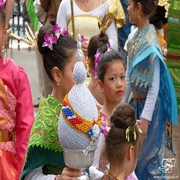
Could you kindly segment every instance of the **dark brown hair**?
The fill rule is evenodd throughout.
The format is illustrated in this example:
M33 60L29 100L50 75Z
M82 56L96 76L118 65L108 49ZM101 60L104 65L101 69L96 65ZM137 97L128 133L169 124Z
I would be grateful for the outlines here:
M112 124L111 128L108 134L106 141L105 149L107 158L109 162L118 162L120 159L122 163L123 162L125 153L130 146L133 145L135 149L136 157L138 157L139 151L140 153L142 143L140 134L138 128L135 124L136 124L136 118L134 110L132 106L123 102L115 107L110 119L110 121ZM129 143L126 137L126 133L125 135L126 129L131 126L129 134L130 139ZM134 131L136 134L136 141L134 138Z
M156 4L156 0L133 0L135 4L135 6L136 6L138 2L142 5L143 9L142 9L144 14L148 15L149 16L153 14L155 10Z
M64 68L71 58L76 50L77 50L77 41L68 35L60 36L56 43L53 44L53 50L51 50L47 47L42 47L42 45L44 42L44 37L45 33L54 34L52 27L53 26L49 24L41 27L38 34L38 48L43 58L43 61L45 69L50 79L53 80L53 78L51 72L54 67L58 67L59 69L63 71L64 69Z
M95 55L97 50L101 47L104 46L106 47L107 44L109 44L108 38L107 34L103 31L101 31L100 34L96 35L92 37L91 38L89 42L88 49L88 57L91 61L93 65L93 68L95 64L94 61L94 55Z

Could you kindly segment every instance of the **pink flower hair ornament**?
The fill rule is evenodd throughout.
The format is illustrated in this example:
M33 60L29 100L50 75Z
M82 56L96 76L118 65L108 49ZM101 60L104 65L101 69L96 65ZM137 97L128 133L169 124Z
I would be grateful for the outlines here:
M95 55L94 56L94 63L95 63L93 72L94 76L98 77L97 76L98 64L101 58L101 53L97 50ZM111 44L107 44L107 51L106 52L112 51L113 50L110 45Z
M81 42L84 42L89 40L87 39L86 39L82 34L81 37Z
M60 36L69 35L68 30L67 32L66 28L63 28L59 27L59 26L56 22L56 24L52 26L52 28L54 32L54 34L45 33L44 38L45 41L44 42L42 45L42 47L47 47L45 46L49 47L50 50L53 50L53 44L57 43L57 39L58 40Z
M97 50L95 55L94 56L94 63L95 63L93 72L94 76L98 77L97 76L98 64L101 58L101 53Z
M4 9L4 8L6 1L2 0L0 0L0 8Z
M56 22L56 24L52 26L54 32L58 39L59 37L60 36L69 35L69 34L66 28L63 28L59 27L59 26Z
M109 45L111 44L107 44L107 51L106 52L112 51L113 50L111 46Z

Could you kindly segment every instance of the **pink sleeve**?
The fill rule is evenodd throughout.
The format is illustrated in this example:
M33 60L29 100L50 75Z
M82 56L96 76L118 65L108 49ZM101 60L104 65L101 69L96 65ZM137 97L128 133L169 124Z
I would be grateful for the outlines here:
M16 81L17 98L16 117L17 115L16 128L16 149L18 157L19 166L18 167L18 175L20 178L20 173L22 172L26 156L27 147L31 129L34 121L34 116L32 99L31 90L28 78L26 74L23 69L23 68L20 67L20 71L18 74L17 83Z

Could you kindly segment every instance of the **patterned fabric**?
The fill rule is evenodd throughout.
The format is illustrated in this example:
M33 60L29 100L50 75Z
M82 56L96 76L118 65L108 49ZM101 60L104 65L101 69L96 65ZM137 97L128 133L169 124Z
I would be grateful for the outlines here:
M2 79L0 77L0 132L11 132L14 130L15 126L16 119L15 108L17 104L16 100L13 94L8 90L7 86L5 86ZM0 171L0 179L4 179L9 180L13 178L14 179L16 179L17 173L17 159L15 145L15 141L13 141L1 142L1 139L0 142L0 162L1 166ZM11 159L11 161L7 161L7 159ZM11 171L8 170L11 169Z
M22 175L22 179L32 170L36 168L44 165L43 169L43 173L46 174L52 174L50 173L56 174L60 173L65 166L64 161L63 155L62 148L59 142L58 135L58 130L57 132L58 126L59 114L60 114L62 107L61 103L54 97L50 95L46 98L42 98L40 101L39 109L31 132L31 135L28 146L28 151L26 163Z
M168 15L168 30L167 28L168 34L168 44L167 42L168 48L168 52L166 64L167 64L168 68L171 73L173 80L175 86L178 104L178 111L180 114L180 80L179 76L180 72L180 39L178 38L176 38L180 36L180 1L178 0L169 0L170 8L169 6Z
M158 42L158 40L155 29L152 25L148 25L143 28L135 33L132 39L129 40L128 45L128 52L130 63L130 79L131 91L140 95L146 95L148 91L152 84L153 70L153 63L158 60L160 64L160 87L158 96L151 121L148 127L147 139L143 141L143 145L141 153L139 157L136 170L136 174L139 180L149 179L153 179L153 176L160 176L163 180L164 172L160 171L158 167L161 167L163 158L165 158L166 149L166 145L168 145L168 148L172 150L172 132L171 130L166 134L168 126L172 123L177 123L177 106L174 87L170 74L163 60ZM140 119L146 100L146 98L140 99L133 98L130 103L132 104L135 110L138 119ZM136 46L132 52L132 47L136 41ZM140 34L141 39L138 38Z
M39 147L43 148L57 152L62 152L62 148L59 142L58 136L58 132L56 130L58 126L59 115L61 111L62 106L60 102L53 97L54 96L49 95L48 98L42 98L40 101L39 109L31 132L31 136L29 142L28 147L41 146Z
M71 105L69 101L68 100L68 95L66 95L64 99L62 104L63 108L62 109L63 115L66 120L66 121L71 127L84 134L91 140L94 136L94 130L92 129L97 128L97 124L100 128L101 126L101 122L99 118L96 120L89 121L89 120L83 117L77 112L75 110Z
M16 121L16 115L15 110L17 103L17 102L13 94L8 90L7 86L5 86L2 79L0 77L0 132L11 132L14 130ZM0 141L0 149L6 151L13 152L11 153L16 154L15 143L15 141L11 141L3 142Z

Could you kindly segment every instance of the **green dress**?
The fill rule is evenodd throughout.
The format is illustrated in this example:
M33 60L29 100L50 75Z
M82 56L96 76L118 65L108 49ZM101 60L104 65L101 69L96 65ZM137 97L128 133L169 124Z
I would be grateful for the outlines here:
M22 180L31 171L36 168L43 166L43 172L45 175L48 174L56 174L54 175L60 174L62 170L65 166L63 155L63 150L59 142L58 135L58 127L59 115L62 109L62 107L61 102L60 102L55 98L52 96L50 94L47 98L43 98L40 100L40 104L37 116L36 116L34 124L31 133L31 135L28 146L28 150L27 157L24 169L21 178Z

